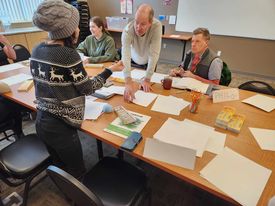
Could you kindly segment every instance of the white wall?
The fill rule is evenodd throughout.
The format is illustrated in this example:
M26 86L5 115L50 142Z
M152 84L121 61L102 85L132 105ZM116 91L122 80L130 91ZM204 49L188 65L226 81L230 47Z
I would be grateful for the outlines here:
M211 34L241 37L249 37L254 38L275 40L275 0L179 0L178 6L176 30L179 31L191 32L198 27L205 27L209 29Z

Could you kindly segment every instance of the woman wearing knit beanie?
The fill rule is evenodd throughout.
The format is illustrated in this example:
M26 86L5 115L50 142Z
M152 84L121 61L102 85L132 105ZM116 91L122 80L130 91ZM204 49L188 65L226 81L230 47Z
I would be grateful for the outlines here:
M45 143L56 165L63 168L75 177L80 177L85 171L82 150L77 130L81 125L83 119L85 103L85 96L94 93L94 91L102 87L106 80L112 73L112 71L121 71L124 65L120 62L107 68L100 74L91 80L87 75L79 55L74 48L74 45L77 41L79 33L78 25L79 23L79 14L76 8L60 0L48 0L42 2L38 7L33 16L33 24L39 28L48 32L48 40L40 44L33 50L30 63L31 72L34 80L37 108L36 130L38 135Z

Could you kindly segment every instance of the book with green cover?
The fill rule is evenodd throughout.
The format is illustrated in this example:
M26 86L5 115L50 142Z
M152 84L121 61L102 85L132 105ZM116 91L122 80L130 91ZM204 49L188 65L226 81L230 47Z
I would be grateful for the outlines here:
M133 112L128 110L137 120L136 122L129 124L126 125L122 123L122 122L119 117L118 117L105 128L104 131L117 135L121 137L126 138L133 132L131 131L140 132L141 132L150 119L151 117L149 116Z

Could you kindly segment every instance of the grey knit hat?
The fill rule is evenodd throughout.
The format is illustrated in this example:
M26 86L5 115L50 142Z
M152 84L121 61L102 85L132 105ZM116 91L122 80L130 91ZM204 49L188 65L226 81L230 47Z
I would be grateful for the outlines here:
M62 39L71 36L79 25L79 13L77 9L71 5L67 3L66 3L62 0L44 0L38 7L33 16L33 24L39 28L43 30L48 32L48 35L50 39Z

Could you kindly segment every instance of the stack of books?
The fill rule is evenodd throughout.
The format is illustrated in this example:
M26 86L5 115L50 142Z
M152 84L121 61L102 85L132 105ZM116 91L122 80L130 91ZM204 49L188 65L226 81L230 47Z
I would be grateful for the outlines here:
M245 118L245 116L241 114L236 114L236 112L235 108L229 106L225 106L222 110L218 115L216 119L215 125L224 129L227 129L233 132L238 133L239 133L244 122Z

